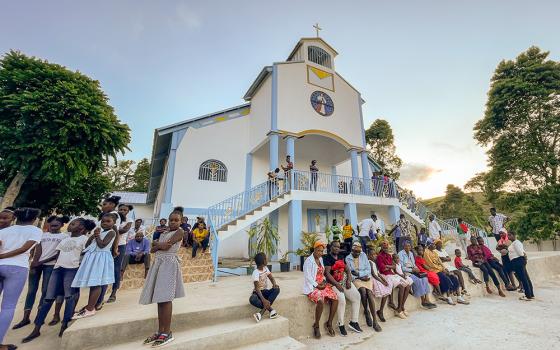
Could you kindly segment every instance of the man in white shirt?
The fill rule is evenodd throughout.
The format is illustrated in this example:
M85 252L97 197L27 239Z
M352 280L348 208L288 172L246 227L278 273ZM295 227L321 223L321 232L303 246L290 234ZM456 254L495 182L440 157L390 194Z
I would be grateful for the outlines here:
M370 218L366 218L358 223L358 235L360 242L362 246L362 251L367 252L367 244L370 240L369 232L372 231L373 233L378 234L379 229L374 219L377 216L373 213Z
M435 219L435 217L433 214L429 215L429 235L432 240L441 239L441 230L442 230L439 224Z
M500 230L504 228L504 224L510 219L508 217L500 213L497 213L496 208L490 208L490 214L492 214L488 217L488 221L495 239L496 239L496 241L500 240Z
M384 236L386 231L385 230L386 228L383 219L377 217L375 213L373 213L372 216L373 219L375 224L377 225L379 235Z

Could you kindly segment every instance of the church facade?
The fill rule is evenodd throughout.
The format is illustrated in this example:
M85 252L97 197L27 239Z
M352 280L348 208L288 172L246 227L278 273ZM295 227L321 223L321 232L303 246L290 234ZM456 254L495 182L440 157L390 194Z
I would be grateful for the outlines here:
M396 189L372 180L372 172L379 169L374 161L367 156L362 110L364 102L359 92L335 70L336 50L321 38L301 38L286 60L264 67L244 95L244 104L155 130L148 203L154 203L154 218L166 217L174 206L183 206L187 215L206 216L219 234L219 257L246 257L248 243L247 228L267 216L277 226L281 237L279 247L284 252L298 248L301 232L325 232L335 218L341 227L347 217L354 227L359 220L374 212L389 226L395 223L401 211L417 222L419 218L400 203ZM287 174L280 168L279 181L268 181L268 173L287 164L284 158L288 155L292 158L293 170ZM316 171L310 172L311 161L316 161Z

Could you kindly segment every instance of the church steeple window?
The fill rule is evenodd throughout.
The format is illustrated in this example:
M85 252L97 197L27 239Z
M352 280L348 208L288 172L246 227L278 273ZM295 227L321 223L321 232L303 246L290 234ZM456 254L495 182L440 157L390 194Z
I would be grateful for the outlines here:
M328 68L332 68L331 61L331 57L329 53L323 49L319 47L315 46L308 46L308 60L315 63Z

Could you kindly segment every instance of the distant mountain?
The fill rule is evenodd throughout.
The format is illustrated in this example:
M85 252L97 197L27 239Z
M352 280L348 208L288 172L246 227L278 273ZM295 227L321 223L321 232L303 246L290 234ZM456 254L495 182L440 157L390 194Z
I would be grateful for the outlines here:
M471 192L465 194L473 198L474 198L475 202L479 204L484 210L485 212L489 212L489 210L492 206L491 204L487 202L482 192ZM444 196L438 196L440 197L436 197L428 199L423 199L422 202L427 206L434 209L438 206L440 205L444 198Z

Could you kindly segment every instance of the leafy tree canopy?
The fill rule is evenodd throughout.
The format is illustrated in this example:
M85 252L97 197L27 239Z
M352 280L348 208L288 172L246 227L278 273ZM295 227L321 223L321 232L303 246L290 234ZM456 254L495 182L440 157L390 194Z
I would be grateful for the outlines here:
M445 219L450 218L456 218L460 217L472 224L481 227L485 227L484 223L486 222L484 210L481 205L477 203L475 199L470 195L463 192L459 187L449 184L446 189L446 193L442 201L434 209L434 211L437 216Z
M78 72L71 71L62 66L22 54L12 50L0 59L0 154L5 190L2 206L11 205L17 198L17 203L27 205L41 198L33 199L32 193L42 193L49 188L56 188L57 193L69 195L61 199L43 198L40 207L48 207L52 204L69 206L65 208L55 207L62 212L79 204L90 208L89 193L75 192L87 186L84 182L101 186L105 183L99 176L107 159L125 151L130 140L129 127L118 120L98 82ZM22 186L26 188L19 197ZM79 203L88 198L88 203ZM100 198L95 198L96 206Z
M110 186L110 191L122 191L143 192L147 192L148 188L150 173L150 163L147 158L144 158L137 163L132 160L119 160L114 166L110 166L105 169L104 174L109 178Z
M487 152L489 171L480 175L487 191L496 191L502 189L513 191L538 188L559 183L560 151L560 63L547 59L549 53L541 51L538 47L532 47L513 60L500 62L493 75L484 117L475 124L474 137L483 146L489 147Z
M394 179L398 179L400 175L399 171L402 165L402 161L396 154L396 149L394 143L394 138L391 126L389 124L386 120L376 119L372 124L365 132L366 141L370 154L381 167L386 174Z

